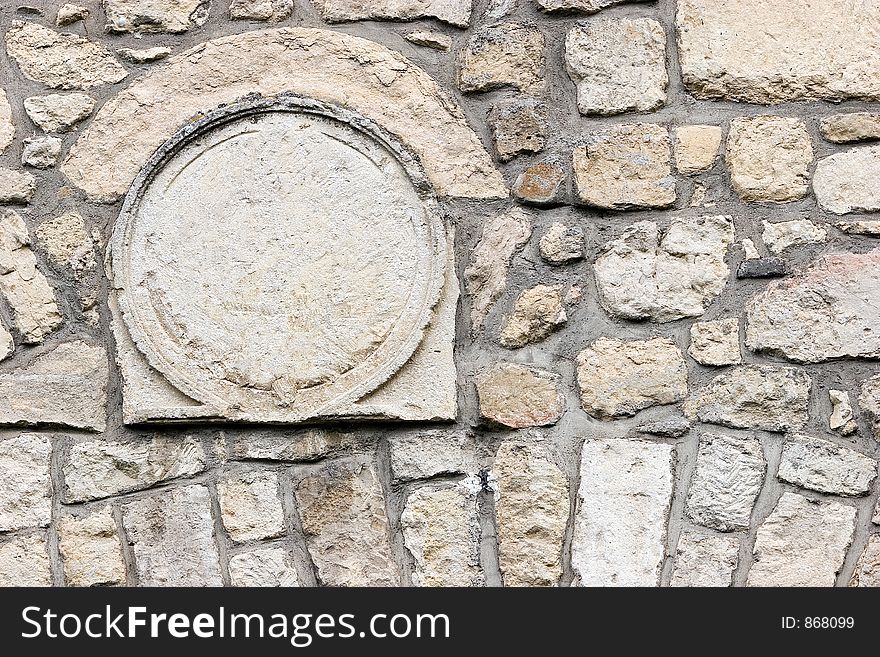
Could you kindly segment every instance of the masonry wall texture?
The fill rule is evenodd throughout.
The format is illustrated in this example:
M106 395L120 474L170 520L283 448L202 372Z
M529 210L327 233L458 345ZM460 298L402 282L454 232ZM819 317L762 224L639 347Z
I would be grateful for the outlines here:
M880 44L880 4L835 0L514 0L351 1L347 0L10 0L0 5L0 585L417 586L880 586L880 243Z

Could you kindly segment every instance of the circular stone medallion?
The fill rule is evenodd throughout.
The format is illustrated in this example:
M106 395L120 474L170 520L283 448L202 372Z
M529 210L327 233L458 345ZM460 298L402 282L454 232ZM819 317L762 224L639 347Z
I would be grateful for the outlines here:
M382 384L410 358L420 341L442 287L446 255L445 234L433 198L414 159L377 127L347 111L301 98L230 107L189 127L162 148L144 170L128 194L113 238L113 274L126 326L149 362L180 390L199 401L243 417L272 421L291 421L333 412L333 407L355 401Z

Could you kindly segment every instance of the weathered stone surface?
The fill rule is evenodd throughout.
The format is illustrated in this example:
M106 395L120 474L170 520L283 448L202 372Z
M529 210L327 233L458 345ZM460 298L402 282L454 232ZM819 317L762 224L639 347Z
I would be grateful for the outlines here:
M44 249L52 262L57 266L70 268L77 274L94 269L96 265L94 250L95 245L92 239L88 234L82 216L76 212L69 212L40 224L36 230L37 243Z
M29 173L0 167L0 203L29 203L35 193L36 187L36 181L33 175Z
M4 360L14 352L14 342L11 333L0 322L0 361Z
M875 509L874 514L872 519L872 523L876 525L880 525L880 501L878 501L878 503Z
M863 382L858 400L861 409L867 416L871 423L871 427L875 438L880 442L880 373Z
M855 496L865 495L869 492L871 484L877 475L877 461L867 456L829 441L802 435L793 435L784 443L778 474L780 480L805 488L831 494Z
M52 332L60 326L63 320L56 302L54 292L43 273L37 269L37 261L31 246L28 230L22 218L15 211L6 211L0 217L0 293L5 297L13 312L15 323L26 345L40 343Z
M549 460L540 446L530 443L504 442L497 452L492 471L497 476L498 496L495 506L497 529L499 564L505 586L557 586L562 573L562 547L569 514L569 485L565 474Z
M207 486L192 485L167 491L122 505L123 524L133 552L138 581L141 586L223 586L217 548L214 542L211 503Z
M738 562L739 540L732 536L720 536L712 534L704 534L689 530L684 530L679 538L675 560L675 564L670 585L674 587L728 587L732 585L733 574Z
M561 202L563 194L565 193L564 184L566 177L566 172L558 161L554 158L550 158L531 165L518 175L512 190L516 198L525 203L537 205L551 205Z
M817 502L796 494L785 492L772 513L758 529L754 553L755 561L748 575L748 586L833 586L837 573L843 565L846 553L852 539L856 512L854 508L831 501Z
M46 540L43 534L16 535L0 545L0 587L47 587L52 585L52 578Z
M735 3L719 3L714 0L679 0L676 14L682 75L688 90L699 98L723 98L759 103L773 103L794 100L840 100L851 98L880 99L880 40L877 36L880 25L880 9L873 3L843 4L836 0L743 0Z
M748 238L744 238L741 243L742 244L743 256L745 260L751 260L758 259L761 257L759 252L752 239Z
M512 23L501 23L478 29L459 54L458 86L462 92L476 92L505 87L513 87L521 91L530 92L540 91L543 86L544 51L545 39L539 30L523 25Z
M482 586L485 582L480 563L480 544L481 532L478 516L478 509L473 491L469 491L463 484L437 488L419 488L407 498L400 520L404 543L414 560L413 582L414 586Z
M284 532L284 516L280 498L278 476L273 472L250 472L221 480L217 487L223 524L231 539L237 542L278 537Z
M855 587L880 587L880 535L874 534L869 536L867 545L858 562L849 585Z
M530 367L508 363L497 365L477 376L476 383L480 414L482 418L490 423L514 429L535 426L545 426L555 424L561 417L565 410L565 403L560 384L560 377L552 373Z
M487 123L491 130L496 151L501 161L508 161L519 154L540 152L544 148L547 130L547 117L543 106L537 99L507 99L493 105L487 117Z
M753 278L772 278L785 276L788 272L788 266L785 260L780 257L769 257L745 260L738 266L736 275L738 279Z
M873 182L880 173L880 146L866 146L839 153L823 158L818 161L813 179L813 190L821 209L840 215L858 211L876 212L880 210L880 194Z
M583 408L592 415L604 419L633 415L643 409L660 404L670 404L683 400L687 392L687 372L681 352L669 338L657 338L645 341L635 340L626 341L602 337L577 355L577 376Z
M718 154L722 138L722 130L719 126L703 125L689 125L677 127L674 132L675 137L674 152L677 170L681 173L688 174L698 173L710 169L714 164Z
M201 442L197 438L166 435L129 442L120 442L104 440L90 440L76 443L71 446L62 466L65 486L63 499L67 504L103 498L150 487L173 478L191 476L205 470L207 461Z
M444 52L449 50L452 45L452 38L440 32L428 31L416 31L410 33L405 36L406 40L416 45L427 47Z
M126 572L122 554L122 547L116 524L109 505L98 510L81 516L63 515L58 527L59 547L62 559L66 584L70 586L101 586L126 584Z
M156 61L167 58L171 54L172 50L167 47L156 46L151 48L139 49L122 48L116 51L117 55L124 60L136 64L150 63Z
M5 91L0 87L0 155L12 143L15 132L11 108Z
M241 20L278 21L287 19L292 13L294 4L293 0L233 0L229 8L230 18Z
M106 25L108 31L120 33L125 32L158 32L181 33L204 24L209 16L210 0L103 0L107 20Z
M839 221L835 222L835 226L842 231L849 234L862 235L872 237L880 237L880 220L863 220L859 221Z
M567 34L565 44L565 62L567 72L576 85L578 110L583 114L611 115L631 111L650 111L665 104L668 79L666 68L666 35L659 21L648 18L598 18L575 25Z
M540 238L539 245L540 254L542 258L551 264L564 264L582 259L584 255L584 232L579 226L568 226L559 222L553 222Z
M61 425L103 432L106 423L108 367L107 356L103 349L78 341L65 343L38 357L28 366L14 371L0 374L0 398L5 402L0 408L0 424L39 425Z
M730 319L697 322L692 325L690 332L691 341L688 350L689 355L701 364L711 366L721 366L742 363L742 358L739 345L739 322L737 318L728 318Z
M295 487L296 500L311 557L316 567L320 583L331 586L394 586L399 584L399 574L392 555L389 534L389 529L381 483L374 466L359 460L329 462L299 480Z
M809 363L844 357L880 358L880 248L867 253L834 254L820 258L796 276L772 283L747 304L745 343L753 351L779 355L796 362Z
M7 54L17 63L26 78L57 89L87 89L119 82L127 76L126 71L107 48L76 35L59 33L37 24L13 20L5 36Z
M805 124L801 119L775 116L736 117L731 121L727 143L726 161L731 173L731 184L741 199L748 202L788 202L802 198L807 195L809 170L814 154L810 137Z
M729 246L735 240L732 218L723 216L707 216L699 218L675 218L661 238L657 224L649 221L638 222L605 245L594 267L601 305L610 313L628 319L639 320L646 319L661 322L702 315L708 306L722 291L730 275L730 270L724 259Z
M415 152L436 192L442 196L477 198L505 198L509 195L503 179L462 113L428 74L397 53L371 41L333 31L303 28L285 28L253 31L214 39L169 59L105 103L89 127L73 147L62 169L70 181L94 200L115 200L127 192L134 178L155 150L195 116L205 114L250 94L269 96L290 93L349 108L383 127Z
M266 433L248 433L232 438L231 458L243 460L262 460L300 462L310 462L348 452L366 438L358 434L336 430L314 429L307 429L291 434L279 434L274 431Z
M565 13L574 12L592 13L597 12L607 7L628 2L638 2L642 0L535 0L541 10L549 12L561 12Z
M829 392L829 396L832 407L832 412L829 418L829 428L844 435L850 435L858 430L848 392L831 389Z
M61 154L62 142L60 138L49 136L41 136L24 139L21 160L23 165L39 169L45 169L53 167L56 163Z
M762 486L766 469L766 463L760 442L754 438L745 438L707 433L700 437L695 473L691 482L686 505L687 515L696 523L724 532L748 528L753 507Z
M677 438L685 435L690 431L692 424L688 419L681 416L674 416L640 426L636 429L641 433L654 435L671 438Z
M798 219L773 223L765 220L763 226L762 240L771 253L779 253L791 247L814 243L825 243L827 233L825 229L806 219Z
M880 139L880 114L865 112L855 112L857 113L837 114L822 118L819 122L819 129L822 135L826 140L836 143L848 143Z
M711 382L691 396L684 404L684 414L692 419L735 428L745 428L784 432L802 427L808 419L808 406L809 394L812 383L809 375L800 369L763 365L743 365L717 375Z
M433 17L456 26L465 28L469 25L473 0L317 0L324 21L333 23L362 20L388 19L393 20L412 20L420 18Z
M89 16L90 12L88 8L73 4L68 3L61 6L56 15L56 25L61 27L73 24L77 22L83 21Z
M466 294L471 297L471 321L473 334L478 333L491 307L500 296L506 287L508 266L512 257L529 239L532 233L531 214L517 207L492 218L484 227L481 238L471 253L470 263L464 272Z
M430 478L441 474L460 474L476 471L475 442L467 433L453 433L442 430L420 432L415 434L394 436L389 440L391 473L396 481L401 481Z
M299 586L298 575L290 560L290 556L283 548L275 547L255 549L232 556L229 560L229 572L232 585L238 587L294 587Z
M3 475L0 485L0 532L16 530L31 527L47 527L51 520L52 506L51 496L52 492L49 469L49 463L51 452L51 443L47 436L25 433L11 438L0 440L0 471Z
M24 101L24 108L30 119L43 130L48 133L55 132L67 132L73 129L75 125L90 116L95 106L95 101L89 95L74 93L65 95L55 94L28 97Z
M578 197L582 202L595 207L617 210L648 208L663 208L671 206L676 198L675 181L671 174L670 161L671 156L669 135L665 127L654 124L627 124L608 128L602 132L591 135L586 146L582 146L573 150L573 165Z
M512 314L507 319L500 336L500 344L510 350L543 340L566 323L567 317L562 301L562 285L539 285L524 291L517 297Z
M588 438L583 447L572 550L572 566L577 583L584 586L658 586L665 549L667 518L672 499L674 450L670 445L620 439L602 440Z

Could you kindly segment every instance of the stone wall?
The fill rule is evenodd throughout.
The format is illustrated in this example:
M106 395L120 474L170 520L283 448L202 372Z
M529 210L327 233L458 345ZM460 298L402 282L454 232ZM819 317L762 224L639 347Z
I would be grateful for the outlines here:
M24 0L0 6L0 395L0 585L447 585L880 586L880 369L880 219L880 74L880 9L875 3L837 0L657 0L367 0ZM278 184L274 165L248 179L253 162L292 162L277 140L221 152L220 125L230 113L255 123L281 107L327 117L340 140L396 177L403 200L391 202L347 158L325 179L324 163L343 156L325 143ZM215 177L189 181L173 159L191 147L216 154ZM284 332L301 307L337 332ZM285 217L318 205L322 220L291 233ZM258 272L237 266L252 250L274 265ZM321 260L323 243L347 244L343 259ZM268 222L249 208L287 202ZM284 275L304 260L316 264L308 278ZM354 206L371 224L345 224L343 214ZM416 284L425 300L393 306ZM361 306L323 290L357 292ZM360 259L356 245L370 242L377 250ZM262 185L235 192L240 176Z

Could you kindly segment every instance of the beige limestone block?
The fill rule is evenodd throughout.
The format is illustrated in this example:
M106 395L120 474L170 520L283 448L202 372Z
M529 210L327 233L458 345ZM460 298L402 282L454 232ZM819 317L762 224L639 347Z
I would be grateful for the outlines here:
M565 412L565 403L558 375L542 370L526 366L509 363L496 365L477 376L476 383L480 417L491 424L512 429L555 424Z

